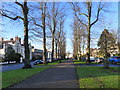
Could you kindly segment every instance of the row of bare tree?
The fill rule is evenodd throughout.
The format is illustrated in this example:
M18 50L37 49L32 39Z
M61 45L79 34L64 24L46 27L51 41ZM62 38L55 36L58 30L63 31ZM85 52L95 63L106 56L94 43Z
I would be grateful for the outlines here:
M73 43L74 52L77 52L73 54L76 56L74 57L78 57L80 56L77 56L81 54L81 43L80 43L82 40L82 37L88 39L86 40L87 42L87 49L86 56L87 54L86 60L87 58L86 63L90 63L90 50L91 34L91 27L98 21L100 16L100 12L104 10L104 8L105 4L103 2L99 2L95 3L88 1L84 2L70 2L70 4L74 12L75 18L74 23L77 23L75 24L74 25L74 35L75 33ZM85 35L81 34L81 35L76 32L80 32L79 33L83 32L83 30ZM84 43L85 39L83 39L84 41L82 43L84 44L85 43L85 41ZM82 47L83 47L83 52L84 50L84 45ZM82 27L83 29L80 28Z
M47 38L51 38L52 40L52 53L51 58L53 61L55 54L56 56L56 58L63 58L65 57L66 47L66 39L64 29L64 24L65 18L64 7L60 7L60 5L59 3L51 2L53 3L41 2L34 2L34 4L29 2L26 1L28 0L24 0L24 2L19 2L16 0L16 2L6 2L2 3L2 9L0 9L0 14L4 17L8 18L12 20L22 20L24 29L24 45L25 51L24 67L22 68L31 68L29 57L29 42L28 44L29 38L29 32L31 32L31 36L33 36L35 38L43 38L43 59L45 62L45 64L47 59L46 57L46 53L47 51L46 46L46 42Z
M73 53L75 58L79 60L81 56L81 51L84 54L85 49L84 48L86 47L85 43L87 42L87 53L86 51L87 58L86 63L90 63L90 51L91 35L91 27L96 23L99 21L101 14L99 13L104 12L108 11L107 12L109 11L105 10L107 3L101 2L96 2L98 3L92 2L70 2L70 4L74 13L74 20L72 26L73 34L73 38L72 43L73 41ZM116 32L113 36L117 38L115 39L113 39L115 43L112 43L113 45L116 44L118 45L119 52L120 54L120 49L119 40L118 40L119 38L117 33ZM104 47L104 50L108 49L104 46L103 47ZM102 41L101 43L98 44L102 45ZM105 55L105 52L104 53Z
M85 49L86 45L87 35L86 28L80 23L76 17L75 16L73 24L71 25L73 32L73 37L72 41L73 45L73 55L75 59L76 57L76 59L80 60L82 54L84 54Z

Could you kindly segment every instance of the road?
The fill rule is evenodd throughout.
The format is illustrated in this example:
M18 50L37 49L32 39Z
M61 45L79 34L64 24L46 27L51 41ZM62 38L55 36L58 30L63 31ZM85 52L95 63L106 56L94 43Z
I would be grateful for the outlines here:
M14 64L6 65L0 65L0 72L8 71L18 69L23 67L25 65L22 63L18 64ZM32 61L31 64L32 66Z
M23 63L19 63L21 64L16 64L4 65L0 65L0 72L8 71L22 68L24 65ZM95 64L93 65L78 65L81 66L104 66L101 64ZM120 65L114 65L110 64L110 67L120 67ZM34 67L31 61L31 64L34 68L35 66Z

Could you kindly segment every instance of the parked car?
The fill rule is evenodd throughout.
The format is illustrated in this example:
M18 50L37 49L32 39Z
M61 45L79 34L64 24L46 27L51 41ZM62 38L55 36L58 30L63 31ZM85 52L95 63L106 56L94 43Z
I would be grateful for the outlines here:
M95 58L94 57L90 57L90 61L93 62L95 61Z
M81 57L81 60L86 60L86 57Z
M115 63L120 63L120 56L114 56L109 58L109 62L112 63L117 64Z
M105 58L96 58L95 61L97 63L102 63L104 59Z
M53 58L54 61L57 61L59 59Z
M45 62L42 60L38 60L40 59L36 60L33 62L33 65L42 64Z
M52 60L51 59L47 59L47 62L52 62Z

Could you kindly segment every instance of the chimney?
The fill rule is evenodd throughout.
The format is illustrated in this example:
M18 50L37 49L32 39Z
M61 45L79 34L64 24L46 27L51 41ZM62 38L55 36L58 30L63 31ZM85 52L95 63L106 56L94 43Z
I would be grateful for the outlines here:
M20 39L19 38L17 35L15 38L15 41Z
M10 38L10 41L13 41L13 38Z
M0 38L0 41L4 41L4 38Z
M21 38L19 38L19 41L21 45Z

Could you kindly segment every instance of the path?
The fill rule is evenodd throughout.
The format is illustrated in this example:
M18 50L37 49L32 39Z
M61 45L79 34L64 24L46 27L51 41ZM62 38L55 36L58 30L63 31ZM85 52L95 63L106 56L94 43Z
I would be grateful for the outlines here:
M66 62L62 63L58 65L53 68L51 68L33 76L31 78L27 79L26 80L19 83L9 88L79 88L79 85L76 77L75 70L73 63L73 61L69 60Z

